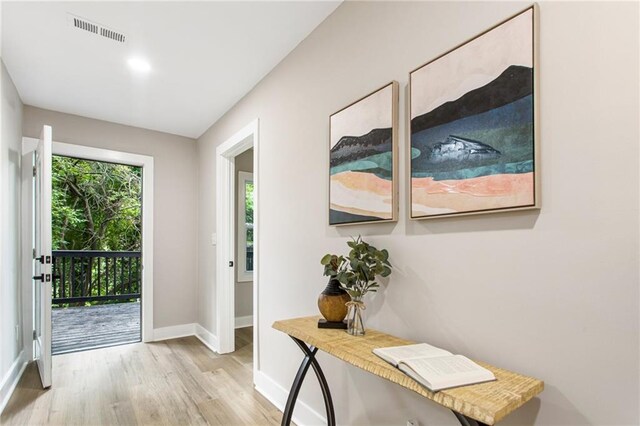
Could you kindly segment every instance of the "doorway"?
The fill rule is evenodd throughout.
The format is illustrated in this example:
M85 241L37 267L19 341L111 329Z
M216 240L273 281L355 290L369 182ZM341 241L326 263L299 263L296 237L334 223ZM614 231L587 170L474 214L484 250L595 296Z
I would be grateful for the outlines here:
M258 338L259 316L258 308L259 284L259 174L258 164L259 152L258 119L246 126L218 147L216 151L216 229L218 242L216 257L216 297L215 301L217 326L218 352L223 353L233 352L245 342L248 333L253 336L251 344L254 376L259 367L259 342ZM252 294L250 302L235 299L245 296L248 291ZM252 163L252 172L240 170L248 163ZM252 211L251 219L247 220L247 213ZM251 306L250 316L247 306ZM236 192L236 185L240 190Z
M52 201L51 205L53 273L52 282L52 353L54 355L141 341L142 207L142 167L66 156L54 155L52 159Z
M252 345L253 307L253 252L254 212L253 147L235 156L235 196L236 216L235 233L236 253L235 260L236 270L234 288L234 321L235 333L234 338L236 354L242 359L252 362Z
M154 203L154 159L150 156L72 144L53 142L53 155L125 165L140 167L142 175L142 198L141 221L142 245L140 251L140 265L141 301L140 305L141 313L141 326L142 342L148 342L153 341L153 274L154 256L153 247L154 223L153 219Z
M142 244L140 252L140 292L142 296L140 306L142 342L153 341L153 210L154 162L152 157L136 154L57 142L52 142L48 156L51 161L53 155L140 167L142 175ZM33 227L29 225L30 220L25 220L22 232L22 268L25 279L23 290L23 328L26 338L30 340L32 331L36 326L36 315L37 311L35 301L36 294L31 277L35 273L32 252L34 238ZM38 145L38 139L23 137L22 203L23 217L32 216L35 211L34 201L34 187L31 166L33 162L33 153ZM42 329L47 341L48 355L45 365L50 365L51 349L51 306L49 305L48 311L49 319L48 326ZM32 345L25 345L25 355L27 359L37 359L39 355ZM117 271L122 272L122 265L118 265ZM52 284L45 287L51 292ZM128 267L125 267L125 273L128 278ZM132 262L132 276L135 270ZM110 273L113 265L110 260ZM50 294L47 300L52 300Z

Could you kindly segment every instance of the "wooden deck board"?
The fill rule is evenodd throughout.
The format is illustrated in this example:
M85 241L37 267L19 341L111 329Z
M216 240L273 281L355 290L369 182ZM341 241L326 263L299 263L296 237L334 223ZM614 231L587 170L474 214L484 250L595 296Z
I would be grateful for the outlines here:
M52 309L52 351L54 355L89 349L137 342L141 341L140 303L136 302L125 303Z

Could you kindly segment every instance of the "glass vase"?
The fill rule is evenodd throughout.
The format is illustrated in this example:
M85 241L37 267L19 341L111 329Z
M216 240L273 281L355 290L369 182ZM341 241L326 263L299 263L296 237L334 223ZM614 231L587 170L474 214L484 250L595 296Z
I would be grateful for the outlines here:
M361 336L365 335L364 318L364 311L366 308L361 297L359 298L354 298L349 302L347 302L348 309L347 318L347 332L351 335L357 336Z

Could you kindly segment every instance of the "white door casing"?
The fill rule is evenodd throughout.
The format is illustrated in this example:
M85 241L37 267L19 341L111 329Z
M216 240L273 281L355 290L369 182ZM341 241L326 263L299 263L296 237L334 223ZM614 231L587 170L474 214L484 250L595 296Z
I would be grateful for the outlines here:
M154 181L154 159L150 156L123 152L58 142L52 142L52 154L98 161L102 161L142 167L143 171L142 204L142 305L142 342L149 342L154 340L153 331L153 232L154 228L153 215L154 199L153 195ZM33 138L23 137L23 155L35 150L38 140ZM26 225L23 230L23 241L26 247L31 247L31 238ZM23 197L29 197L31 189L23 185ZM24 304L25 314L23 318L27 319L27 309L31 310L31 305ZM27 202L23 206L26 213L31 207ZM28 290L22 294L29 294ZM27 326L28 321L24 321Z
M53 142L53 154L63 156L142 167L142 247L141 251L142 263L142 281L141 298L142 320L142 342L150 342L154 340L153 333L153 232L154 228L153 219L153 209L154 161L153 157L149 156L71 144Z

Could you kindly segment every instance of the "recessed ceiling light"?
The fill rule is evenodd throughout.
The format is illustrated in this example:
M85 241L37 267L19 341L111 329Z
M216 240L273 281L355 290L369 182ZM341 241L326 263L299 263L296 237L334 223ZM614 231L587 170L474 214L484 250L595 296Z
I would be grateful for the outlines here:
M129 66L135 71L137 72L146 73L150 71L151 67L149 63L146 60L136 57L132 58L131 57L128 61Z

